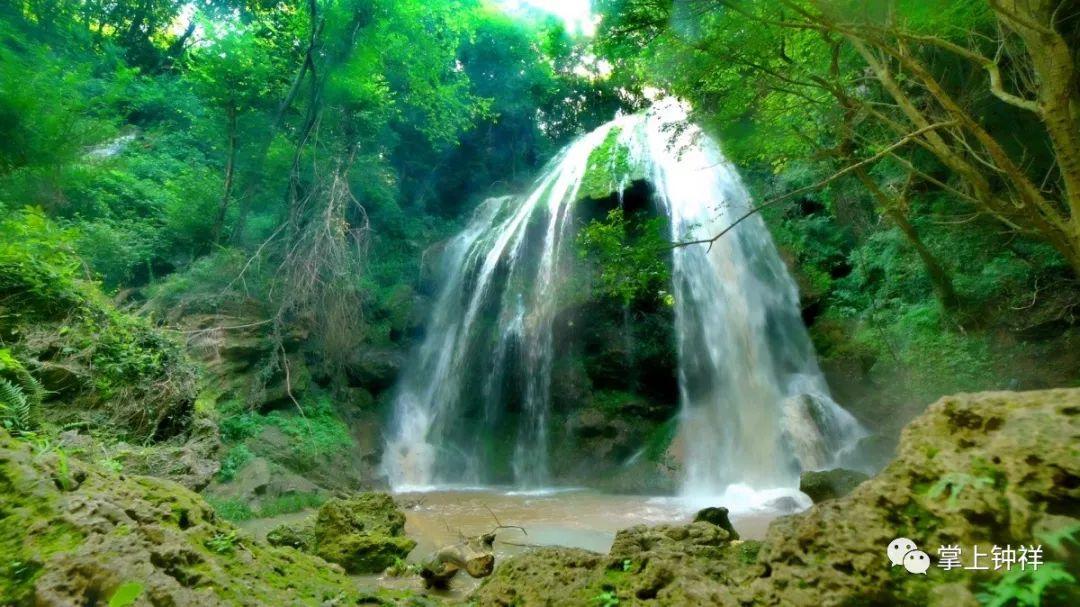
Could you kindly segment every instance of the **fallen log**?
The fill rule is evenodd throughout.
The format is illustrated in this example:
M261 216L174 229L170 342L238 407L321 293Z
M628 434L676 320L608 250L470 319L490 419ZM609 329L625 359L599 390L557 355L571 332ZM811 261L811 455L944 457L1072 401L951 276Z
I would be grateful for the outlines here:
M427 588L446 588L459 571L463 569L473 578L483 578L491 574L494 568L495 559L492 549L495 534L485 534L477 537L466 539L460 542L442 547L420 566L420 575Z

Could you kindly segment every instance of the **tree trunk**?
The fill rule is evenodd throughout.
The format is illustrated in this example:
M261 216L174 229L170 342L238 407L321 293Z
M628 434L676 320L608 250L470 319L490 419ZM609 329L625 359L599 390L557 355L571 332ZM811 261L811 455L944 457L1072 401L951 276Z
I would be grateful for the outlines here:
M223 194L219 206L213 229L213 244L220 244L234 181L236 155L237 151L237 111L234 103L228 110L228 146Z
M959 301L951 277L938 260L921 239L917 231L907 218L897 201L884 192L862 168L855 172L859 179L870 192L878 202L883 213L898 226L903 234L913 247L923 263L938 299L944 308L948 311L953 311L958 307Z

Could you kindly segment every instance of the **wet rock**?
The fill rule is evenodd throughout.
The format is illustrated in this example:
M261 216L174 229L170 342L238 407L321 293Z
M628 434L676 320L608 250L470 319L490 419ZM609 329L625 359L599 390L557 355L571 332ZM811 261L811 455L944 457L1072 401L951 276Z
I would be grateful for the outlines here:
M404 559L416 545L414 541L404 536L405 517L387 493L364 493L345 499L334 498L325 503L318 512L314 527L315 553L330 562L338 563L351 573L375 573L383 571L398 559Z
M799 490L809 496L814 503L819 503L823 501L847 495L860 484L868 479L868 475L857 471L838 468L824 471L811 471L803 472L800 478Z
M396 380L404 360L404 352L399 348L383 348L368 347L356 349L347 361L344 369L351 386L361 387L376 395L392 386Z
M763 505L767 509L778 513L787 514L791 514L797 512L806 508L807 504L801 504L794 496L781 496L768 501Z
M727 531L731 539L739 539L739 535L735 530L729 519L729 512L727 508L719 507L709 507L699 511L695 516L694 522L705 522L710 523Z

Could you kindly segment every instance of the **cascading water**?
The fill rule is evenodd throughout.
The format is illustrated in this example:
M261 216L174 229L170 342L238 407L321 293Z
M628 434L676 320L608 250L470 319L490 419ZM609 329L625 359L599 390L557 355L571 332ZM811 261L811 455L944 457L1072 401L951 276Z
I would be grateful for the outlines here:
M404 373L395 398L394 424L383 464L396 489L453 484L481 484L501 480L525 487L547 483L549 405L554 358L552 331L574 234L573 212L592 152L614 136L627 161L611 188L618 191L636 177L654 184L658 207L669 216L673 241L686 242L713 236L749 210L750 199L733 166L725 160L716 143L686 121L684 109L670 101L642 115L622 116L569 145L545 170L528 196L493 198L480 205L467 228L450 243L443 258L443 285L424 339ZM854 419L831 399L799 313L797 290L760 218L752 215L713 244L677 247L672 256L681 415L678 439L685 471L683 492L688 495L718 495L733 486L745 485L755 489L796 486L800 469L817 469L835 464L863 433ZM493 437L509 433L516 437L513 454L499 449Z

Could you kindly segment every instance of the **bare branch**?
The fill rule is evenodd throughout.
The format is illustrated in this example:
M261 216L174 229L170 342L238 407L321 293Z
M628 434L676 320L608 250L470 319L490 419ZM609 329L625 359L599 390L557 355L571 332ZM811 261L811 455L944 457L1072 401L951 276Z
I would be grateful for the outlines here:
M673 248L697 244L707 244L711 246L718 240L745 220L764 209L777 203L785 201L805 193L817 190L842 177L864 167L874 163L927 132L954 125L955 121L950 121L926 126L911 133L870 157L846 167L826 178L812 185L797 189L780 196L768 200L747 211L726 228L710 238L698 240L675 243Z

